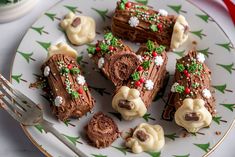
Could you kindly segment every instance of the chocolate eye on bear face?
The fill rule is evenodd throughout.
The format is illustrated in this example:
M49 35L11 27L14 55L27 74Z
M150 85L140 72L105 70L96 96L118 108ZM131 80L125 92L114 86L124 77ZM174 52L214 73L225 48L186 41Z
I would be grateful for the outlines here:
M81 18L80 17L76 17L73 21L71 25L74 27L76 27L80 25L81 23Z

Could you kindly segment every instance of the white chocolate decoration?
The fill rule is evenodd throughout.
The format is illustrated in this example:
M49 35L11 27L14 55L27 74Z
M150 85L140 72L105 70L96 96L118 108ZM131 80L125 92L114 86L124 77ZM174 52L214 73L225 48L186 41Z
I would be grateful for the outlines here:
M208 99L211 98L211 94L210 90L207 89L203 89L202 93L203 97Z
M60 25L65 31L71 43L76 45L80 45L92 42L94 39L96 35L96 31L95 29L96 25L94 19L90 17L86 16L78 15L80 16L75 15L73 12L69 12L61 22Z
M136 89L132 89L126 86L122 86L117 92L113 98L112 102L112 106L115 110L119 112L125 120L131 120L138 117L142 117L147 111L147 109L145 105L140 96L140 92ZM120 106L120 102L122 101L126 101L128 103L127 106L124 107Z
M62 54L75 58L77 58L77 54L76 50L71 47L67 44L63 43L58 43L60 44L50 46L48 50L48 56L47 60L48 59L52 56L56 54Z
M76 80L78 84L83 86L86 82L85 77L81 75L78 75L76 79Z
M167 11L163 9L159 9L158 11L161 16L168 16L168 12Z
M176 82L172 85L171 90L171 92L176 92L176 87L180 84Z
M126 140L126 146L130 148L131 148L132 152L135 153L140 153L144 151L160 151L163 147L165 144L164 132L163 128L159 125L151 125L146 123L142 123L138 125L138 126L135 130L132 137L131 137ZM142 138L141 136L142 134Z
M47 65L44 69L44 73L43 73L45 77L48 77L50 73L50 67L48 66Z
M103 57L101 57L98 61L98 67L100 70L103 66L105 61Z
M162 57L163 56L156 56L154 61L157 66L161 66L162 65L164 61Z
M136 17L131 17L128 22L131 27L137 27L139 24L139 19Z
M55 106L59 107L63 102L63 98L61 96L57 96L54 101Z
M154 86L154 84L152 80L146 80L145 82L145 86L147 90L152 90Z
M200 129L204 127L206 127L210 125L212 120L212 116L208 110L206 109L204 100L200 99L185 98L182 105L175 113L175 122L179 125L183 127L189 132L196 132Z
M143 62L143 59L141 55L137 55L137 59L138 58L140 62Z
M198 53L197 56L197 60L202 63L204 63L205 59L205 55L201 53Z
M180 15L179 15L176 20L173 30L173 32L171 40L171 44L170 48L175 49L177 48L185 42L188 38L188 31L189 33L188 28L189 26L187 21L186 20L184 16Z

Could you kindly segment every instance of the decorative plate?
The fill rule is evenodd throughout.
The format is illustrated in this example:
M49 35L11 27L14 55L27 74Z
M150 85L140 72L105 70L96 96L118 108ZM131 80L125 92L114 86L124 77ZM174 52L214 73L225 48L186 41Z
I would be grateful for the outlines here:
M41 16L32 26L28 31L22 41L17 51L12 70L12 81L13 85L27 95L38 104L42 104L45 118L52 122L59 131L70 141L88 155L92 157L122 157L120 156L146 157L150 156L155 157L161 156L168 157L172 156L181 157L196 157L208 155L223 139L232 126L235 116L235 96L234 98L235 86L234 82L235 74L235 56L234 49L230 41L225 34L212 18L189 2L182 0L166 0L162 1L150 0L135 0L137 1L152 6L157 9L160 8L166 9L170 14L181 14L186 17L191 27L189 39L181 48L173 52L168 52L169 60L167 68L170 73L170 78L167 83L168 87L158 95L148 111L142 118L131 121L124 121L120 117L111 107L111 100L114 87L111 82L107 81L96 69L96 67L88 57L86 50L87 45L74 47L78 51L79 55L78 60L82 66L88 83L91 86L92 94L96 100L96 105L93 112L88 114L80 119L63 122L59 122L52 114L48 102L43 96L43 92L39 90L29 88L30 83L35 82L40 72L40 67L47 55L47 48L51 45L62 41L69 43L59 25L60 20L70 11L79 14L89 15L95 19L97 26L97 35L96 39L102 39L104 30L110 25L112 14L116 5L116 0L66 0L56 5ZM218 114L213 119L212 125L208 128L203 129L195 134L186 133L182 128L176 125L174 121L166 121L161 119L162 112L169 92L169 87L172 83L172 77L174 70L176 58L182 57L186 51L195 48L206 56L206 62L212 72L212 82L215 93L217 109ZM134 127L142 122L147 122L151 124L159 124L164 127L166 142L164 148L159 152L146 152L139 154L133 154L126 148L121 138L115 141L110 147L103 149L97 149L89 145L86 140L84 131L84 127L92 116L96 111L102 111L112 117L118 125L120 130L124 131L131 127ZM42 127L39 125L34 127L22 127L29 138L46 156L61 157L66 157L75 156L72 152L51 135L44 132ZM125 42L136 50L139 44Z

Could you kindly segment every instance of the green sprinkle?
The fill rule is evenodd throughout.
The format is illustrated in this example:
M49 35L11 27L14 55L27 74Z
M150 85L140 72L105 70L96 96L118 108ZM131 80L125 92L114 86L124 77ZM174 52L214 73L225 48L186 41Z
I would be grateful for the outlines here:
M96 48L93 46L89 46L87 49L88 53L93 55L94 53L95 55Z
M124 4L127 3L128 0L121 0Z
M118 44L118 39L114 37L113 37L110 42L111 42L112 47L113 46L117 46Z
M185 92L183 91L185 90L184 86L178 85L175 87L175 91L179 93Z
M183 64L181 64L177 63L176 65L176 69L181 72L184 71L185 68Z
M149 51L153 51L155 47L154 42L150 40L148 40L146 44L147 48Z
M159 54L161 54L164 50L165 52L165 46L161 45L154 50Z
M190 73L194 73L197 69L198 65L196 63L192 63L189 67L188 69Z
M142 65L144 69L148 69L150 66L151 61L149 59L148 61L144 61L142 64Z
M77 68L75 67L70 70L70 71L73 75L81 73L79 72L81 71Z
M119 7L120 7L121 10L125 10L125 4L122 2L121 2Z
M203 70L203 65L201 64L198 65L198 70L201 71Z
M61 72L63 74L68 74L69 73L69 69L65 67L62 67Z
M88 91L88 87L87 86L83 86L84 91Z
M106 52L108 49L108 45L104 43L102 43L101 42L100 47L103 52Z
M78 92L74 91L72 91L71 94L72 98L75 99L79 97L79 96Z
M134 81L136 81L140 79L140 74L138 72L134 72L131 76Z
M111 40L113 38L113 34L110 32L111 33L107 33L104 35L104 39L107 40Z
M158 29L156 25L154 24L153 23L150 27L150 29L154 32L158 31Z

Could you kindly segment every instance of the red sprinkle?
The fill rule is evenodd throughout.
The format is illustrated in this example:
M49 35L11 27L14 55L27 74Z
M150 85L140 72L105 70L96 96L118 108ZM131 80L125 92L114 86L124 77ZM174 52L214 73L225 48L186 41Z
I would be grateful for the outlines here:
M126 8L130 8L132 4L130 3L132 2L127 2L125 5Z
M189 78L190 77L190 73L185 74L186 77Z
M157 52L153 51L152 54L153 57L156 57L157 56Z
M139 82L140 80L140 83L144 83L145 82L144 78L140 78Z
M161 32L162 29L162 24L158 24L157 27Z
M185 94L189 94L190 92L190 90L187 86L185 89Z
M68 69L72 69L73 67L72 63L71 65L70 63L67 67Z
M96 47L96 51L100 51L102 49L100 47Z
M81 88L79 88L78 91L79 94L82 94L83 93L83 89Z
M99 47L99 43L96 43L96 47Z
M142 65L141 67L140 65L137 70L140 71L144 70L143 69Z
M185 70L182 72L186 75L189 73L187 72L189 71Z
M109 46L109 50L112 51L114 50L114 47L113 46Z
M141 82L140 81L136 81L135 84L135 86L139 87L141 84Z

